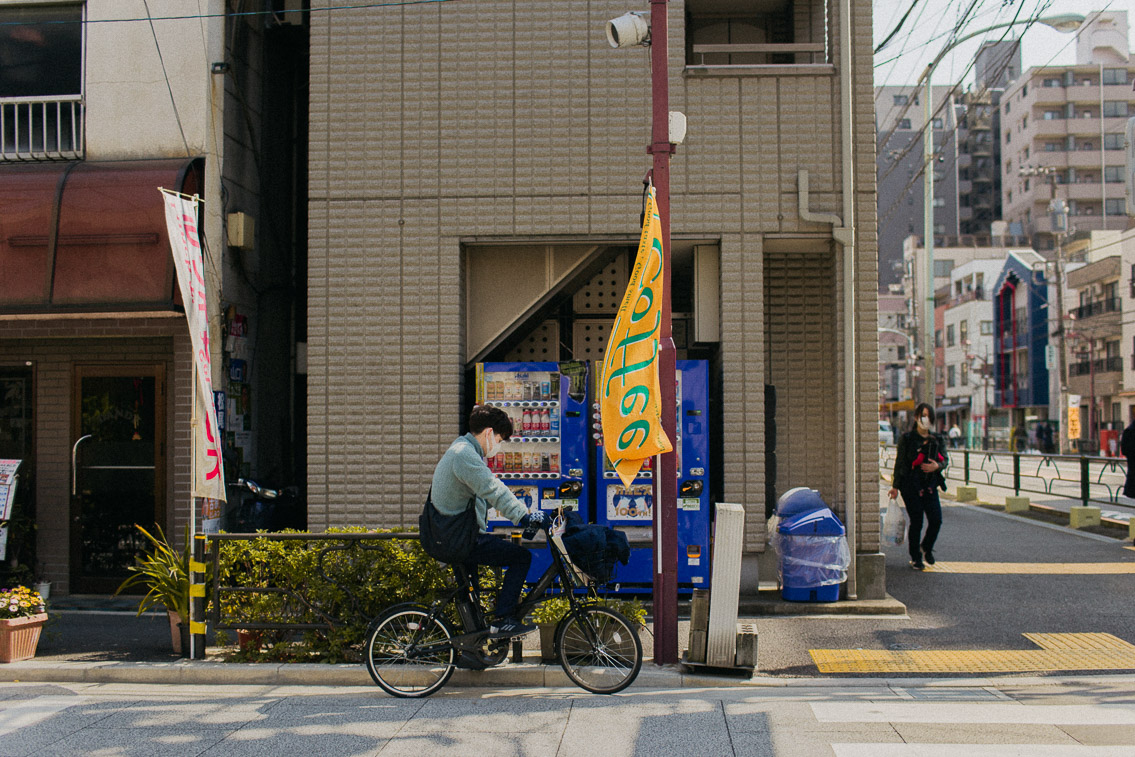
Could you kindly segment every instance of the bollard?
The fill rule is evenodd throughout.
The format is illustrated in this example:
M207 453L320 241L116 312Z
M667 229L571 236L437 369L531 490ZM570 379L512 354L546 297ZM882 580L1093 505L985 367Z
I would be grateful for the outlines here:
M686 658L691 662L703 664L706 660L706 653L709 610L709 591L704 589L694 589L692 595L690 612L691 616L690 625L689 646Z
M1083 507L1088 507L1090 496L1090 483L1089 460L1087 457L1082 455L1080 459L1081 489L1081 499Z
M189 621L190 639L189 660L204 659L206 633L205 614L205 558L206 538L204 534L199 533L194 535L193 556L189 563Z
M964 483L968 486L970 482L970 454L968 449L963 451L964 477Z
M1016 495L1020 495L1020 453L1015 452L1013 455L1013 487Z

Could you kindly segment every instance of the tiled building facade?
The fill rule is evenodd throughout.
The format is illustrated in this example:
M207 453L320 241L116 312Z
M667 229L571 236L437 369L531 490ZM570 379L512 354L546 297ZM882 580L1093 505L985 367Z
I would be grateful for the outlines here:
M471 343L469 313L483 312L485 300L521 309L543 293L503 279L470 289L486 249L514 248L516 272L547 268L547 282L556 279L558 251L635 244L650 120L649 57L645 49L611 50L604 39L604 23L627 10L621 3L592 0L547 7L533 3L438 4L311 13L308 329L308 520L313 529L345 525L401 527L415 523L435 461L459 430L470 402L464 378L483 341ZM818 489L840 514L847 510L845 403L856 407L854 483L858 504L857 552L878 557L879 546L875 417L877 394L875 171L870 2L851 1L853 113L841 113L839 2L797 0L783 16L708 20L714 2L669 3L670 108L687 114L690 132L672 160L672 224L675 254L683 244L717 249L720 337L699 346L712 356L720 409L721 488L717 499L746 505L746 549L752 559L766 548L765 384L778 386L777 489L805 484ZM850 263L854 310L844 304L845 247L836 241L832 221L803 220L798 181L807 170L811 193L805 213L844 216L841 124L849 115L853 124L855 257ZM697 55L692 46L715 41L711 27L722 22L747 33L750 41L808 45L808 52L742 52L719 59Z

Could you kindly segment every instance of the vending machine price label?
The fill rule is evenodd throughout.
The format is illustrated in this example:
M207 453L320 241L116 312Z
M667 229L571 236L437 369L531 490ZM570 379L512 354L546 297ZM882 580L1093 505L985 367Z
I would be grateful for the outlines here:
M696 511L700 510L701 506L700 498L678 498L678 505L679 509L687 511Z
M560 501L560 506L573 509L578 509L579 505L579 499L564 499Z
M692 557L688 559L688 566L700 566L700 557Z

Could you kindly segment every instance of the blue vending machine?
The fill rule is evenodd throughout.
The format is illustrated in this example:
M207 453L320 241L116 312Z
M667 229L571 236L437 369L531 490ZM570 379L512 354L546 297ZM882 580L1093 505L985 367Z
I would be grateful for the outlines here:
M707 588L709 584L709 546L711 511L709 491L708 366L707 361L677 361L676 372L678 407L676 451L679 484L677 504L678 578L680 592L687 593L696 588ZM622 530L631 541L652 539L653 500L653 469L644 466L629 488L623 485L604 451L596 388L592 405L592 440L596 447L595 500L596 522ZM632 548L631 560L628 566L617 566L617 580L620 592L642 592L651 590L653 579L653 559L651 547ZM599 368L597 363L593 371L598 376Z
M511 417L514 430L512 437L495 457L488 460L489 467L530 510L577 509L585 521L590 521L589 492L589 420L587 416L590 364L584 361L563 362L481 363L476 365L476 403L500 407ZM533 550L533 563L528 579L535 582L551 562L546 548ZM490 508L488 522L489 529L513 528L513 524Z

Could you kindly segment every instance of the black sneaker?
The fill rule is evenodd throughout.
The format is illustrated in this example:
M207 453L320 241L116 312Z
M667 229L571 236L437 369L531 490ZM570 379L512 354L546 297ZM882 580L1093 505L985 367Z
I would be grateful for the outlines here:
M936 562L932 551L928 549L924 549L924 559L926 564L933 566Z
M508 619L501 622L499 621L490 627L490 638L516 638L524 636L536 630L536 626L532 625L527 625L514 619Z
M913 560L909 563L913 569L917 571L922 571L926 568L922 560Z

